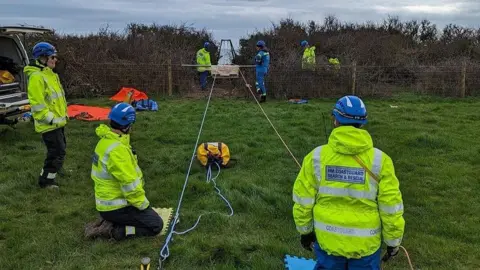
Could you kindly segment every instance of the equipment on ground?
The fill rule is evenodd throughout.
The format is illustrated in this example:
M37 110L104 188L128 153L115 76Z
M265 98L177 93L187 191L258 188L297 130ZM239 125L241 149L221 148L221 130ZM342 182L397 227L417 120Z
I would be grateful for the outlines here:
M153 210L160 216L162 220L164 225L161 232L160 232L159 236L165 235L169 227L172 217L173 212L173 208L160 208L152 207Z
M141 259L141 263L140 270L150 270L150 261L151 261L149 257L145 257Z
M316 264L315 260L311 259L306 259L306 258L288 255L285 255L284 261L285 265L285 270L313 270Z
M223 167L226 167L230 160L230 152L228 147L225 143L219 142L209 142L207 143L203 143L198 146L197 151L197 158L203 166L207 167L215 163Z

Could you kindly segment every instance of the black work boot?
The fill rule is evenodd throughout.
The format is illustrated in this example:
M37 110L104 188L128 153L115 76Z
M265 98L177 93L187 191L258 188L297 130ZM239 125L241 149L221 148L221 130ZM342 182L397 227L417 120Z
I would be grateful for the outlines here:
M266 102L266 95L262 95L261 98L260 103L262 103Z
M87 239L91 239L100 238L108 239L112 238L113 229L114 229L113 223L110 222L100 217L94 222L90 223L86 225L84 233L84 237Z
M58 183L56 183L55 179L48 179L45 177L41 175L40 177L39 175L38 183L41 188L52 189L58 189L59 187Z

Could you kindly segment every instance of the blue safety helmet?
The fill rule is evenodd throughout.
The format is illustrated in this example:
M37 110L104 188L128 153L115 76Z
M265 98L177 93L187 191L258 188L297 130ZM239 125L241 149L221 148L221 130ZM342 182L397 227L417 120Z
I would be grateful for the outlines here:
M38 42L33 48L33 52L32 52L34 60L35 59L37 59L42 56L49 56L56 55L57 53L57 51L55 47L51 44L47 42Z
M332 113L337 121L341 124L359 124L363 125L367 123L367 113L365 105L359 97L350 95L349 96L345 96L339 99L335 105Z
M308 42L306 40L302 40L304 41L301 41L301 47L306 47L304 46L308 45Z
M261 47L261 48L265 47L266 44L265 43L263 40L261 40L257 42L256 45L257 47Z
M108 116L108 118L121 126L127 127L134 123L136 119L136 112L134 108L129 104L127 103L118 103L113 107Z
M205 42L204 44L204 48L208 48L210 44L209 42Z

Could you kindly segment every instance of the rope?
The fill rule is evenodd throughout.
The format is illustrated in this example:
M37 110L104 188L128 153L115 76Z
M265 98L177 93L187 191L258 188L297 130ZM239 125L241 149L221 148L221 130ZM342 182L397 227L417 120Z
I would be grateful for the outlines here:
M209 214L213 214L217 212L208 212L199 216L197 220L194 225L190 228L184 231L180 232L175 231L175 226L178 222L179 213L184 194L188 181L191 170L192 165L195 158L196 149L200 138L203 127L213 91L216 75L214 75L213 81L208 100L205 109L197 138L194 148L192 156L186 176L186 177L180 197L172 225L169 233L166 238L165 244L160 251L159 265L158 269L160 270L162 265L161 261L165 261L170 255L170 251L168 246L173 237L174 234L181 235L185 234L195 229L199 223L202 216ZM221 170L220 166L216 161L215 163L218 169L218 174L214 177L212 177L212 166L210 163L207 170L206 181L208 183L213 182L215 190L216 190L218 195L222 198L230 209L230 213L228 216L233 216L234 211L230 203L221 193L220 189L217 187L216 180L220 174Z
M406 256L411 270L414 270L414 268L410 258L407 249L402 246L399 247L404 251L404 252ZM382 270L385 269L382 264Z
M207 103L204 111L198 135L197 136L196 142L194 146L193 151L192 157L188 168L184 184L181 192L173 222L169 233L166 238L165 244L160 251L159 268L161 264L160 257L163 262L168 258L170 254L168 245L172 239L174 233L175 225L178 223L179 213L185 190L188 183L188 180L195 155L196 150L201 134L206 117L214 87L216 78L216 74L214 76Z
M219 175L221 170L219 165L215 162L218 168L218 172L216 176L212 179L212 172L211 165L208 166L207 173L207 178L206 182L209 183L211 180L214 184L214 187L217 191L217 193L225 202L230 209L230 214L226 216L229 216L227 217L233 216L234 212L234 211L229 202L221 193L221 192L217 187L217 185L215 181L216 179ZM209 214L213 214L218 212L209 212L199 216L195 224L190 228L182 232L174 232L175 234L182 235L187 233L195 229L199 223L202 216Z
M300 164L291 151L288 146L283 139L276 129L266 113L263 109L261 105L258 101L255 95L251 89L251 87L248 83L246 79L241 70L239 70L240 73L244 81L246 86L249 90L253 97L268 121L286 148L300 169L301 169L301 165Z

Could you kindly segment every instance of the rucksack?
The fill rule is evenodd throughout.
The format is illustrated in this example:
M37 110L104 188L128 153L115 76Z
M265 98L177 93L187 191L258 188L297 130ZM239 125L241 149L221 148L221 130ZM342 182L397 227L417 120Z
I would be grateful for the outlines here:
M146 110L153 111L158 111L158 104L154 101L150 99L141 99L143 100L133 101L131 102L132 106L135 107L136 110L142 111Z
M203 143L198 146L196 153L197 158L202 165L207 167L215 163L222 167L228 167L230 160L231 162L230 152L228 147L225 143L219 142L210 142L206 143Z

